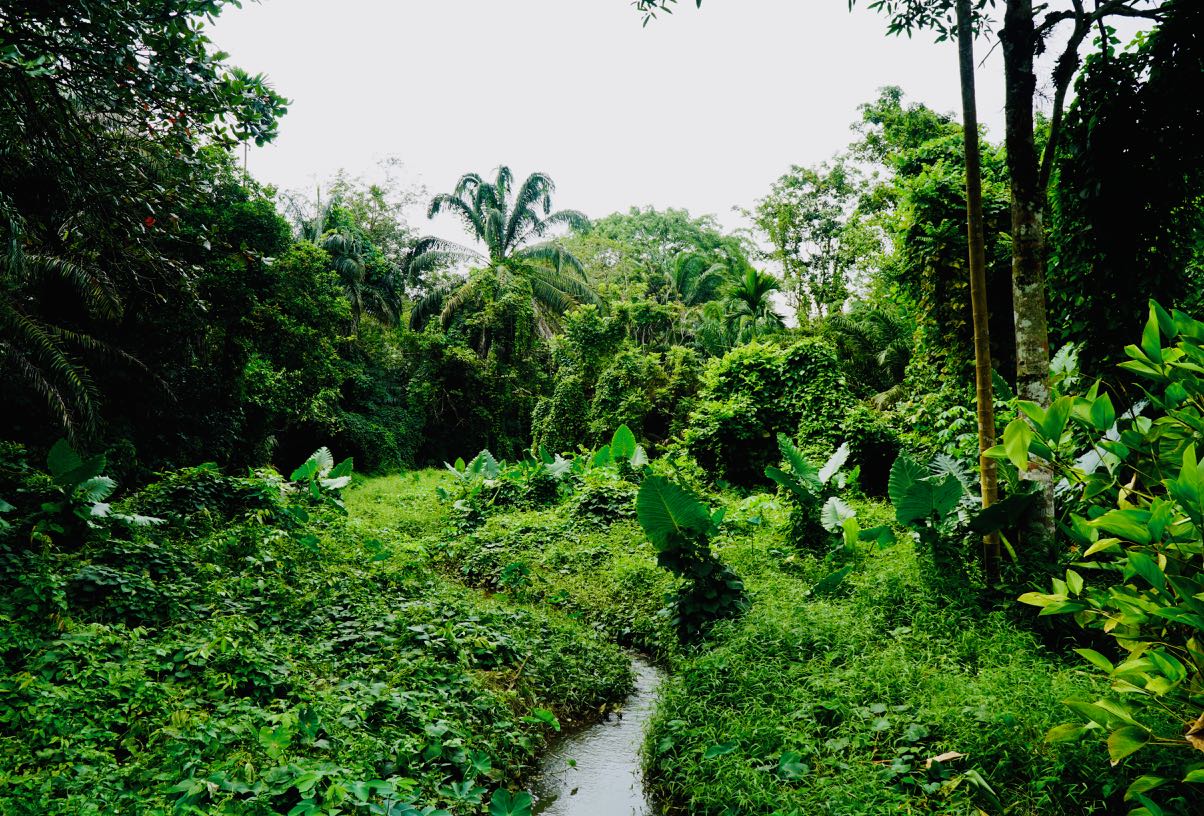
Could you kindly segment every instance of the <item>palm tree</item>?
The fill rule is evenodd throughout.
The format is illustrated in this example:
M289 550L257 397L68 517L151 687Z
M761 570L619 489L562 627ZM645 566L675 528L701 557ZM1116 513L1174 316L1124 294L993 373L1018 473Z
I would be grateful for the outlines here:
M728 319L729 323L740 328L740 335L744 334L746 330L752 340L756 340L758 335L758 327L780 328L784 326L784 318L773 308L772 293L782 290L779 281L771 274L749 267L730 284L728 291Z
M847 312L834 312L825 319L822 332L833 344L844 363L856 390L873 397L876 404L885 404L897 395L899 384L903 381L914 341L915 324L904 311L887 302L854 301Z
M675 256L672 268L666 276L669 285L666 291L668 296L688 307L693 307L714 299L719 293L726 278L732 276L732 263L730 259L717 261L713 254L696 251L684 251Z
M572 210L553 211L550 203L555 183L544 173L532 173L517 189L513 189L513 174L507 166L501 166L492 184L473 172L462 176L452 193L437 195L430 204L428 218L447 211L457 216L471 236L485 247L485 252L477 255L494 273L502 287L521 280L530 286L533 305L541 330L549 335L563 312L579 302L597 302L597 296L587 285L579 259L552 241L528 242L541 238L554 226L565 225L584 229L589 221L583 214ZM411 327L420 328L437 307L440 311L441 321L445 328L457 312L478 293L481 278L471 275L464 283L433 292L417 304L411 314Z
M351 335L356 338L362 317L367 314L375 318L385 325L396 325L400 313L401 295L396 277L392 269L381 273L373 270L369 263L369 246L351 231L339 229L326 232L319 244L330 256L341 287L351 306Z
M66 283L74 290L90 313L97 317L114 318L120 316L122 309L115 287L102 272L67 258L27 249L22 220L9 209L1 236L5 247L0 259L0 369L7 381L23 381L40 396L70 438L80 430L92 430L95 426L97 392L87 371L76 354L80 351L100 351L135 363L132 358L85 334L54 325L36 314L36 299L31 293L42 280L55 279ZM0 200L0 212L7 209Z

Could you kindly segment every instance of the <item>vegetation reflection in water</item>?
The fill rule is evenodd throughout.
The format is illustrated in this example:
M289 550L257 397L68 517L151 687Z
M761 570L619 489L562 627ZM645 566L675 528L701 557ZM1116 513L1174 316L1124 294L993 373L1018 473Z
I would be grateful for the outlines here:
M635 681L635 691L626 701L622 710L603 721L569 736L551 750L544 759L536 791L539 797L533 812L547 816L645 816L653 812L645 794L640 759L640 749L645 724L653 712L657 689L664 678L663 671L637 656L632 665Z

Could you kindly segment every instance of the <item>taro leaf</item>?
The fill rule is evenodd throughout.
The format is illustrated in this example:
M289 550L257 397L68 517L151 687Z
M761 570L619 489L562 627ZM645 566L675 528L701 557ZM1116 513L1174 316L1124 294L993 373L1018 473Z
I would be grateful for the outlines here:
M858 538L863 541L874 541L880 549L884 549L888 547L893 546L896 542L896 538L891 528L887 525L882 525L862 530L858 533Z
M840 498L834 496L829 498L820 511L820 523L827 530L834 533L840 530L845 520L856 517L856 511Z
M571 471L572 463L558 454L552 460L543 464L546 473L554 479L559 480L565 477Z
M940 478L928 476L922 467L906 456L899 456L892 467L888 483L888 493L895 507L897 521L901 524L909 524L915 521L929 519L934 515L945 516L955 508L964 494L964 489L954 476L947 476Z
M835 451L818 473L818 478L821 484L827 484L830 479L836 474L849 458L850 451L847 443L842 443L840 447Z
M290 476L290 480L295 482L308 481L317 475L319 468L318 462L312 457L304 462L301 466L294 470Z
M710 759L732 753L738 746L738 742L732 741L710 746L704 750L703 759Z
M531 795L525 791L512 794L504 789L499 789L493 793L490 800L489 811L490 816L530 816L532 812L533 799Z
M634 455L637 444L634 434L626 424L621 424L614 434L610 446L612 456L615 461L628 460Z
M595 467L605 466L613 463L614 459L612 453L610 445L603 445L596 453L593 458L592 463Z
M651 475L642 480L637 496L637 517L646 534L657 550L663 550L672 537L680 535L689 536L703 534L710 530L712 522L710 513L706 505L692 493L661 476Z
M332 469L328 474L328 478L333 479L348 477L352 474L354 466L353 462L353 458L350 457L345 459Z
M649 458L643 446L637 445L634 452L630 458L630 464L633 469L640 470L649 463Z
M49 471L56 482L62 477L80 467L83 463L79 456L65 439L59 439L53 446L48 454L47 463Z
M777 437L780 451L788 464L793 474L802 485L817 492L823 487L818 470L809 462L801 451L785 434L779 433Z
M823 595L831 592L837 588L847 577L852 571L854 565L847 565L822 578L812 589L813 595Z
M340 490L346 487L351 481L350 475L333 478L327 478L319 480L322 488L329 490Z
M106 465L106 458L102 453L83 460L66 441L60 439L51 449L47 460L48 468L55 483L61 487L70 489L102 473Z
M968 526L970 531L980 535L987 535L1003 529L1015 527L1020 519L1024 518L1039 502L1039 494L1016 493L976 513Z
M774 466L767 466L764 471L765 475L779 485L789 490L805 502L812 498L813 494L807 489L793 476Z
M497 478L500 472L500 465L488 449L484 449L467 465L467 471L474 475L478 475L487 480L492 480Z
M313 453L310 459L316 462L318 466L318 473L323 474L328 473L334 466L333 456L328 448L324 446Z
M560 731L561 726L554 713L546 709L536 708L532 710L531 715L523 717L523 721L532 724L541 724L546 725L552 728L556 731Z
M102 502L115 491L117 484L113 479L103 476L97 476L84 481L76 487L74 495L81 501L92 503Z
M796 780L805 776L810 770L809 766L801 761L802 755L796 752L786 752L781 755L779 762L778 770L779 775L788 780Z

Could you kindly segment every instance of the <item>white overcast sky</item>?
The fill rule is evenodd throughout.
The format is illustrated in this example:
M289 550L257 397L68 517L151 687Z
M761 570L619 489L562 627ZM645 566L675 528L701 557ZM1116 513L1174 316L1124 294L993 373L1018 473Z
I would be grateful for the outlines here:
M908 96L943 112L960 110L955 47L923 38L885 37L885 20L860 4L850 14L845 0L707 0L697 12L691 0L647 26L626 0L265 0L226 10L209 33L217 47L231 53L231 62L253 73L265 72L279 92L294 100L274 144L250 152L249 169L260 180L286 188L310 188L340 168L371 178L380 158L397 155L405 164L407 177L434 192L449 191L462 172L487 171L505 162L521 177L536 169L549 173L558 185L554 205L600 216L632 206L685 207L695 214L713 213L731 228L741 223L731 208L752 205L791 164L812 165L846 147L857 108L885 85L901 85ZM998 51L979 70L979 115L994 134L1002 134L1003 91ZM454 223L428 223L416 212L410 221L417 229L461 239Z

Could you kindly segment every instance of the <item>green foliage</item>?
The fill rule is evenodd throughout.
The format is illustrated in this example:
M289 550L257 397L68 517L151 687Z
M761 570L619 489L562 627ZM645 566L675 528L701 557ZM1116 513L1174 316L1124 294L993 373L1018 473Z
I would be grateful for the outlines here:
M1123 50L1110 47L1090 56L1077 82L1058 156L1056 183L1053 190L1049 296L1052 334L1063 342L1085 343L1085 368L1097 376L1113 377L1111 364L1125 359L1120 350L1141 329L1149 297L1190 312L1198 309L1204 258L1204 209L1198 196L1204 176L1204 155L1198 147L1204 134L1204 118L1197 109L1182 105L1181 84L1204 69L1204 52L1198 34L1202 21L1199 3L1177 2L1164 4L1165 17L1137 48Z
M1121 795L1103 757L1080 745L1067 748L1041 743L1041 734L1062 717L1062 698L1090 693L1091 683L1078 670L1049 656L1035 639L999 613L954 612L921 581L910 545L869 551L836 574L822 558L793 552L791 561L773 556L781 534L769 525L724 543L722 556L745 576L756 602L742 618L716 624L705 649L683 657L662 691L644 746L652 794L691 813L719 815L726 812L796 814L835 812L871 816L895 810L920 814L1027 813L1072 816L1116 807ZM854 501L857 512L875 525L884 514L881 507ZM998 804L989 799L975 777L993 792Z
M487 599L439 576L415 538L391 534L388 545L362 534L354 521L311 502L273 473L234 479L200 468L173 474L129 500L132 505L162 507L171 525L130 528L81 542L71 552L23 548L16 528L0 534L0 683L0 775L5 781L4 803L15 813L176 813L184 810L234 814L341 813L445 814L484 807L492 792L521 785L520 774L560 722L576 722L623 696L631 686L627 659L615 646L551 608L518 608ZM59 481L71 482L96 467L60 448L53 459ZM321 453L299 468L298 479L320 478L329 463ZM494 793L492 800L520 814L528 799ZM430 511L410 533L429 535L439 523ZM28 472L23 480L52 482L55 476Z
M741 485L759 484L765 467L778 458L775 433L796 433L807 445L829 453L837 442L841 420L853 402L830 346L811 337L783 347L754 343L739 347L707 365L698 402L681 437L685 448L711 476Z
M1199 802L1204 794L1190 780L1199 779L1201 741L1198 703L1204 692L1204 664L1198 639L1204 629L1203 578L1199 564L1204 548L1204 476L1196 452L1204 441L1204 380L1200 376L1204 353L1204 324L1179 311L1168 313L1152 301L1140 344L1127 346L1123 369L1137 376L1149 406L1149 417L1140 405L1118 414L1109 395L1100 393L1098 382L1084 394L1063 394L1047 408L1020 402L1025 417L1007 426L1003 443L989 453L1027 467L1031 455L1049 462L1067 483L1063 530L1078 559L1048 593L1028 592L1019 600L1041 608L1041 615L1073 615L1075 623L1113 639L1090 641L1108 653L1083 648L1078 652L1111 680L1111 692L1093 703L1072 700L1069 704L1084 718L1083 726L1066 726L1051 732L1050 739L1074 739L1090 733L1107 734L1107 748L1114 765L1125 759L1128 769L1146 772L1129 787L1131 798L1148 812L1159 812L1146 801L1159 800L1170 813ZM1177 767L1154 770L1142 749L1160 746L1176 751Z
M791 508L787 540L796 547L817 552L826 552L827 533L841 533L845 519L852 516L838 496L838 492L846 485L846 477L840 470L848 459L850 450L847 444L842 444L823 466L818 468L809 461L804 453L784 434L778 434L778 445L787 469L770 466L765 469L765 475L780 487Z
M671 607L673 623L683 641L697 640L716 620L740 614L748 607L743 582L711 552L708 539L717 533L723 514L722 509L713 513L692 493L662 476L648 475L641 483L636 503L637 518L657 553L657 563L683 580Z

